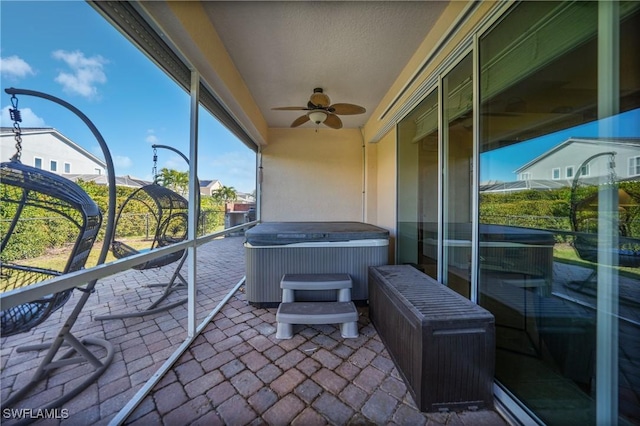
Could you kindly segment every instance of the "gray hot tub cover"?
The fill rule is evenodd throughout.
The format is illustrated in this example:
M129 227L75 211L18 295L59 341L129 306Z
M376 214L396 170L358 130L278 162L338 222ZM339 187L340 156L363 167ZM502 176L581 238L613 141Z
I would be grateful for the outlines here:
M286 245L295 243L312 242L328 242L379 239L388 239L390 234L387 230L370 224L359 222L264 222L250 229L245 232L246 242L254 246Z

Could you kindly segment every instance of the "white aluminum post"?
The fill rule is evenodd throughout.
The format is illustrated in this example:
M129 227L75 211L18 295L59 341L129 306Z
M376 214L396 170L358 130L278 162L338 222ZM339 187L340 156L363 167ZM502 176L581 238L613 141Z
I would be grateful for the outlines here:
M256 192L255 196L256 204L256 220L259 221L261 220L262 201L262 188L263 176L262 153L262 146L258 146L258 151L256 155Z
M447 227L444 215L445 209L444 207L445 199L444 195L445 191L445 178L446 174L445 170L446 158L444 154L445 136L448 132L446 130L444 109L445 91L443 75L439 75L438 80L438 124L439 128L438 135L438 184L437 213L438 217L437 236L437 253L436 257L437 261L437 281L446 285L445 277L447 276L444 265L448 264L446 254L444 248L444 238L446 238Z
M471 267L470 300L477 304L479 299L478 294L479 248L479 158L480 151L479 146L479 119L480 97L479 42L477 32L474 36L472 53L473 57L472 84L473 90L472 109L472 123L473 127L472 132L473 141L471 165L472 169L471 206L472 210L471 215L472 230L471 243Z
M597 288L596 403L596 425L618 424L618 273L614 268L617 264L617 251L611 250L618 247L618 197L615 183L600 184L598 199L598 247ZM604 0L599 2L598 13L598 99L599 137L608 137L612 136L611 117L619 113L619 5L617 1Z
M198 151L198 119L200 78L199 74L196 70L192 70L191 75L190 100L190 137L189 156L190 160L189 175L189 183L188 240L192 243L188 248L188 327L187 325L188 338L194 337L196 332L196 270L197 254L196 243L198 224L198 217L199 207L197 203L199 199L199 191L197 175L198 161L197 153Z

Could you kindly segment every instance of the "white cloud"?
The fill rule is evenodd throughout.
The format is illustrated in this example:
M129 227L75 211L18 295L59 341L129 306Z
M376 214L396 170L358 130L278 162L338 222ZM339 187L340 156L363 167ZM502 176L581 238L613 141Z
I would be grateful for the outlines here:
M93 56L88 58L80 51L69 52L62 50L58 50L53 52L52 56L56 59L63 61L71 68L71 73L61 71L55 79L56 82L61 84L65 92L72 94L77 94L89 98L95 98L98 94L98 90L97 85L106 83L107 79L103 67L108 61L100 55Z
M29 64L25 61L17 56L13 55L14 56L4 57L5 58L0 57L0 74L4 77L13 79L22 78L26 77L30 75L34 75L35 73Z
M47 127L44 119L38 116L29 108L20 108L21 115L22 121L20 124L21 127ZM0 119L1 127L13 127L13 121L11 120L9 110L12 106L7 106L2 109Z
M113 157L113 159L114 167L118 169L126 169L130 168L133 164L133 162L130 157L124 156L119 156L117 155Z
M145 139L145 141L151 144L157 144L159 140L154 134L149 134Z
M179 171L188 171L189 166L182 157L176 154L171 154L163 163L161 167L158 168L162 168L162 167ZM166 156L166 154L163 155Z

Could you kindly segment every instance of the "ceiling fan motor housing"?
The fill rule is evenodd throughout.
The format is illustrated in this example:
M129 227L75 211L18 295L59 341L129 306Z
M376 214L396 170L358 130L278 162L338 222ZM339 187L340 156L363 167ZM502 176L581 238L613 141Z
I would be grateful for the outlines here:
M313 93L310 98L310 102L316 107L320 107L325 108L329 106L330 104L330 99L327 95L323 93L323 89L321 88L315 88Z

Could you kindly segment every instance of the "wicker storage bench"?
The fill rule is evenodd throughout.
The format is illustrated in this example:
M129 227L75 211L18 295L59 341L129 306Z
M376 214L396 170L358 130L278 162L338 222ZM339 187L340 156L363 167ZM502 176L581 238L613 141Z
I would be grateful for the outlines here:
M369 291L370 319L374 325L420 410L424 412L477 409L493 406L493 382L495 366L495 329L494 318L491 313L408 265L369 267Z

